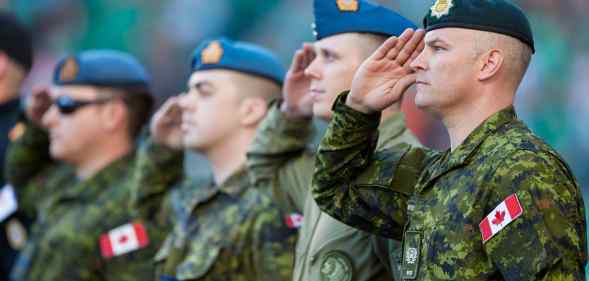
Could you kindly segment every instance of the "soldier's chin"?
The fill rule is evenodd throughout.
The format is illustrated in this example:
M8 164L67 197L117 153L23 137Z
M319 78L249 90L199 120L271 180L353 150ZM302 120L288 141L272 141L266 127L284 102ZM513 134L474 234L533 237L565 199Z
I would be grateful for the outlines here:
M184 148L190 150L199 152L200 151L203 149L203 144L199 139L195 138L185 137L183 140L183 144Z
M426 93L418 91L415 96L414 101L417 108L427 111L431 106L431 100L429 100Z
M67 161L67 153L61 146L55 145L50 145L50 154L51 158L62 161Z
M316 103L314 104L313 105L313 116L317 118L321 119L325 121L329 121L332 117L332 114L331 107L321 103Z

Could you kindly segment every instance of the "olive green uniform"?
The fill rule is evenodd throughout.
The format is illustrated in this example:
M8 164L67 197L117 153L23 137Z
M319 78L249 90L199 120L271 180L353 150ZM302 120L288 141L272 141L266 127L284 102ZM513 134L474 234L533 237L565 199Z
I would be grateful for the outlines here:
M285 118L276 105L274 106L260 128L248 155L248 168L258 188L271 190L281 206L290 214L299 213L303 214L302 226L300 227L296 253L296 260L293 279L298 281L311 280L392 280L391 272L398 272L398 264L400 252L399 242L380 238L365 232L350 227L321 212L311 196L310 187L314 164L313 154L306 146L312 133L312 120L291 121ZM403 115L399 113L384 120L380 127L382 136L379 147L387 147L402 142L419 143L405 126Z

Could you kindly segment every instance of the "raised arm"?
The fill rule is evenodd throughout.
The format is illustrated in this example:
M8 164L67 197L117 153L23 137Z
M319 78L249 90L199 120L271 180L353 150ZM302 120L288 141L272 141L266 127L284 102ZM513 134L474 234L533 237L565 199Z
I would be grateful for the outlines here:
M397 145L392 148L374 153L377 143L380 112L400 99L402 95L415 80L415 76L409 65L423 47L424 30L415 31L408 29L399 38L391 37L368 58L359 68L354 78L351 91L338 97L334 106L334 116L318 150L313 179L313 196L322 210L339 220L351 226L387 237L400 239L406 219L407 200L411 196L426 155L424 150L412 148L405 144Z
M333 119L320 145L316 160L312 186L313 196L322 210L337 219L353 227L391 238L400 239L406 218L407 201L411 195L425 158L425 151L406 144L400 144L386 150L374 152L377 143L379 114L368 115L352 110L343 103L347 95L341 95L336 101Z
M313 167L313 157L306 148L313 133L312 119L312 106L308 91L310 80L304 74L304 69L310 64L314 57L314 53L310 45L306 44L296 52L286 77L283 92L283 100L274 104L259 128L255 138L249 150L247 159L248 171L255 185L262 188L270 188L277 200L301 212L310 184L310 177Z
M14 141L9 146L6 153L4 172L6 181L14 187L19 202L20 208L33 215L39 199L44 196L44 189L40 186L36 184L31 184L33 179L39 176L45 171L51 168L55 163L51 158L49 152L49 137L47 132L42 126L41 119L51 105L50 95L47 88L41 87L36 87L27 102L25 113L26 117L18 123L14 129L16 133Z
M184 153L181 149L182 145L181 134L179 127L180 114L177 107L177 98L172 96L153 117L150 128L151 136L146 138L138 150L136 164L133 170L133 175L130 183L132 192L130 208L136 215L150 222L156 223L161 229L168 229L170 225L166 218L158 217L160 213L167 213L162 210L170 188L181 179L183 172Z

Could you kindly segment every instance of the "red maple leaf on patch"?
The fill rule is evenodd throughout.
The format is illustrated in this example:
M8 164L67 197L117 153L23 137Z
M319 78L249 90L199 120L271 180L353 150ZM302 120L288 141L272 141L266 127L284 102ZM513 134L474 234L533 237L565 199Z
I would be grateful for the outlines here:
M495 217L492 221L493 224L498 225L499 225L504 221L506 213L505 211L498 211L495 213Z
M119 239L119 243L123 244L127 242L128 241L128 237L126 235L122 235Z

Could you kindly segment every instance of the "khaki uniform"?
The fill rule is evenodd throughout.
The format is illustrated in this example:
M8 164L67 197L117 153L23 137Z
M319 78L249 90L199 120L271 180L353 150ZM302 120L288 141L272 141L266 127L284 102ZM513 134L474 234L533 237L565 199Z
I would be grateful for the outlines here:
M350 227L321 212L310 193L311 177L314 167L314 155L306 146L312 133L312 125L310 120L294 122L285 119L276 105L263 122L248 155L248 168L258 188L271 190L281 206L289 213L299 212L303 215L302 225L299 230L296 254L296 260L293 280L299 281L316 280L391 280L393 271L398 272L398 260L400 253L400 245L396 241L378 238L365 232ZM380 127L382 136L379 146L386 147L401 142L419 143L405 126L402 114L398 114L385 120Z

